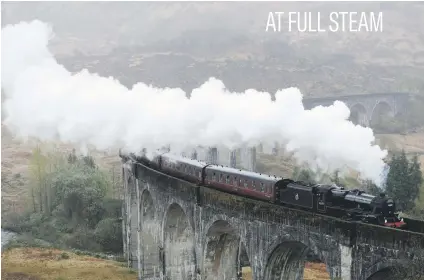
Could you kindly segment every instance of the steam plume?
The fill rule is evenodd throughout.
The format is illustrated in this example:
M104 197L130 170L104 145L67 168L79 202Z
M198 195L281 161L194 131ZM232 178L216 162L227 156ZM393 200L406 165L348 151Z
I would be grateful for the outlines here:
M272 101L270 94L250 89L241 94L229 92L221 81L211 78L200 87L193 90L189 100L181 89L157 88L141 83L135 84L132 89L128 89L113 78L106 78L89 73L86 69L74 75L57 63L47 46L53 34L50 26L39 21L6 26L2 31L2 87L7 97L5 104L6 116L5 124L20 137L36 137L42 140L58 140L94 146L99 149L107 149L115 147L124 147L128 150L136 152L144 148L151 150L170 144L174 148L222 145L233 148L243 144L253 145L260 141L272 145L276 141L288 143L286 149L295 152L296 158L325 168L335 169L347 166L359 171L364 178L369 178L379 185L386 152L372 143L375 139L371 129L356 126L347 120L350 113L346 105L337 101L331 106L305 110L302 104L302 95L297 88L280 89L276 94L276 102Z

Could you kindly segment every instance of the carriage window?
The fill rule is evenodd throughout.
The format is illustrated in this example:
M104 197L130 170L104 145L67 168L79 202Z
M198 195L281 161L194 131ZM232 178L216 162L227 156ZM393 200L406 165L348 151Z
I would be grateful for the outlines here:
M221 182L223 182L223 174L221 172L219 180Z
M238 184L238 186L242 186L242 179L239 179Z
M230 182L230 176L227 175L226 178L226 183L229 184Z
M256 189L256 186L255 181L252 181L252 188L255 189Z
M248 185L247 180L244 180L244 186L246 189Z
M265 189L264 183L262 183L260 184L261 190L262 193L263 191L264 193Z
M214 182L216 180L216 176L214 172L213 174L212 179Z
M234 177L234 181L233 182L234 186L237 186L237 181L238 183L237 178L238 177Z
M198 176L201 180L201 171L198 171Z

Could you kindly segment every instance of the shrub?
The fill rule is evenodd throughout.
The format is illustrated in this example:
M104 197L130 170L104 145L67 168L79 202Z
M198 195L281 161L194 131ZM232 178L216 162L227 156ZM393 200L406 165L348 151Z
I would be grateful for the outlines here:
M121 223L118 219L110 218L106 218L98 223L95 230L94 235L95 233L96 240L102 247L104 251L113 252L121 252L123 244L122 243L122 227Z
M19 233L31 231L30 217L31 213L17 214L19 213L11 213L6 216L2 216L2 228L6 230Z
M104 213L105 217L111 218L115 218L117 219L121 218L122 214L122 201L118 199L113 199L107 198L103 201L103 205Z
M95 251L101 251L101 246L100 244L96 242L94 234L90 231L86 229L82 228L80 228L76 230L75 229L74 233L65 235L61 238L61 242L63 246L70 248L74 248L82 250Z

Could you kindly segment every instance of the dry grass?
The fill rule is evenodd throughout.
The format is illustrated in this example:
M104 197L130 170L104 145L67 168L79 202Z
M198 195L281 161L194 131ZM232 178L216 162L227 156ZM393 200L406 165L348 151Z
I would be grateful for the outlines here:
M304 271L304 280L330 280L330 277L328 272L324 263L306 263ZM243 280L252 280L251 269L250 267L244 267L242 271L243 275Z
M137 279L137 274L132 270L127 269L121 264L116 262L85 256L80 256L72 253L66 252L70 259L63 258L64 251L53 249L27 248L15 248L2 253L2 268L1 266L2 279L7 280L84 280L88 279L93 280L108 279L133 280ZM307 263L305 267L304 276L304 280L325 280L330 279L323 263ZM251 271L251 267L243 267L243 280L252 280Z
M306 263L304 273L304 280L330 280L330 277L325 264L323 263Z
M51 249L27 248L15 248L2 253L2 265L1 267L2 279L7 280L82 280L90 279L91 280L109 279L136 280L138 275L134 272L124 267L119 263L112 261L85 256L79 256L75 254L66 252L70 259L63 259L63 251Z

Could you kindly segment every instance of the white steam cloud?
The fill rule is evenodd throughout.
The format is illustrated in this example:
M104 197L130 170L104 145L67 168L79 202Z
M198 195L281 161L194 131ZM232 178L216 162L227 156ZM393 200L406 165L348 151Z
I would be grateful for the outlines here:
M104 78L84 70L76 74L71 73L58 63L48 49L48 42L53 34L50 26L40 21L7 26L2 29L2 87L7 97L5 103L6 125L20 137L36 137L42 140L58 140L94 146L99 149L121 147L136 152L144 148L151 150L170 144L174 148L222 145L232 148L245 144L251 145L260 142L272 145L275 141L287 143L286 150L295 152L297 158L326 169L349 167L359 171L364 178L371 179L379 186L381 179L380 175L385 165L382 159L388 154L373 143L375 139L371 129L353 125L348 119L350 112L344 103L336 102L331 106L305 110L302 104L302 95L297 88L280 89L276 94L276 101L272 101L270 94L250 89L241 94L229 92L221 81L211 78L201 86L193 91L189 99L181 89L157 88L141 83L135 85L130 90L112 78Z

